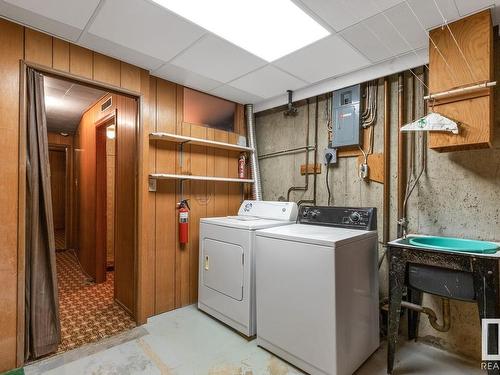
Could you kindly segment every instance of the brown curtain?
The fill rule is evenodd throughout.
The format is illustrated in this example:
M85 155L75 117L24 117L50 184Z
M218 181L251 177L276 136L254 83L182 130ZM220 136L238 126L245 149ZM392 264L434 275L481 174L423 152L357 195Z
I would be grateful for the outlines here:
M26 273L25 358L37 358L56 351L60 340L59 306L57 288L54 233L50 181L50 173L46 118L44 98L44 83L43 75L28 67L27 74L27 106L28 110L27 139L27 180L26 203Z

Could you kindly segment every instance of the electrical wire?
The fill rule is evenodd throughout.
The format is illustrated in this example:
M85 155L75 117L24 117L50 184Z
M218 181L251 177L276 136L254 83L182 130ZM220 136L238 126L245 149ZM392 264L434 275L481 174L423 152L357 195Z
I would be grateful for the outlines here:
M326 184L328 195L327 205L330 206L331 198L331 192L329 184L329 162L326 166Z

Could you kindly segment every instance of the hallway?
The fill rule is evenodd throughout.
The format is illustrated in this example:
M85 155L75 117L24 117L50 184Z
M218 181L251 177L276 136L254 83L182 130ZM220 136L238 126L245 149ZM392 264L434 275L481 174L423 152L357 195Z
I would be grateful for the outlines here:
M114 272L107 272L106 282L99 284L93 283L82 271L74 251L67 250L56 253L57 259L57 272L60 308L61 336L62 340L58 349L59 353L105 338L135 327L135 322L114 300Z

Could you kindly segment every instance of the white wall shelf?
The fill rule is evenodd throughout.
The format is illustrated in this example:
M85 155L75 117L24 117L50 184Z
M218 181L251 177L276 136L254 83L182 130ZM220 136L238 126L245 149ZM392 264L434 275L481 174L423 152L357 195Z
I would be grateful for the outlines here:
M167 174L161 173L149 174L149 178L155 180L179 180L183 181L185 180L208 181L222 182L243 183L252 183L255 181L252 179L228 178L228 177L205 176L189 175Z
M162 132L154 132L149 134L149 139L152 140L166 141L173 142L181 144L190 143L188 144L217 148L235 151L246 152L254 152L253 148L238 145L215 141L202 139Z

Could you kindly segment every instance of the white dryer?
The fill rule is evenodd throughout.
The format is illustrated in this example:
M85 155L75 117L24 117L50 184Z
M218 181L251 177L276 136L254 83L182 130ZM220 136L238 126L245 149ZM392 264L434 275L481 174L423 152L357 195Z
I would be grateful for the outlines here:
M298 223L285 227L257 230L256 250L257 344L312 375L350 375L379 347L379 290L377 260L376 208L306 207L302 206L299 212Z
M249 337L254 336L256 332L255 299L255 230L287 225L295 223L298 210L295 202L245 201L241 205L237 216L206 218L200 219L200 246L198 308L218 319L236 330Z

